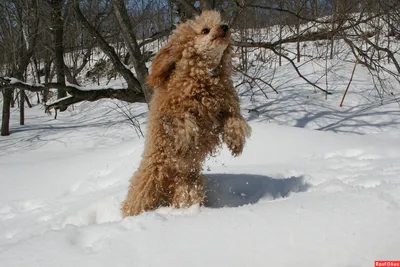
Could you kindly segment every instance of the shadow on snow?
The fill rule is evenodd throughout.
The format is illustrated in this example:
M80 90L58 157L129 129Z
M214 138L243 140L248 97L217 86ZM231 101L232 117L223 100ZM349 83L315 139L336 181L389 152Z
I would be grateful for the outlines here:
M292 177L280 179L272 178L268 176L249 174L207 174L207 189L206 193L207 199L205 206L213 208L228 207L237 207L248 204L253 204L264 198L273 199L284 197L288 197L291 193L304 192L311 186L305 182L303 177Z

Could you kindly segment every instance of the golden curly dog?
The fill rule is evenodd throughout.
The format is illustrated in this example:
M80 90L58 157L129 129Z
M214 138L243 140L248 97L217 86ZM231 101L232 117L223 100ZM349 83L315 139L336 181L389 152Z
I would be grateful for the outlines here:
M148 84L155 89L150 105L148 129L141 163L138 169L131 179L129 190L121 209L124 217L136 215L144 211L156 209L161 206L188 207L194 204L202 204L205 199L205 178L201 173L203 163L207 155L214 154L224 141L234 156L241 155L246 139L251 134L251 129L240 113L239 99L231 81L232 65L232 52L229 27L221 22L220 14L215 11L205 11L199 17L179 25L167 44L161 49L152 62L152 69L148 79Z

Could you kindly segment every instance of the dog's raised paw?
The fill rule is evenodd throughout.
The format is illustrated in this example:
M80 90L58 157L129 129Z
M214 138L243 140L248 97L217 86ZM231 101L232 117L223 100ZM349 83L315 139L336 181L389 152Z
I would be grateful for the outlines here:
M251 129L247 122L243 118L237 117L232 117L227 120L224 127L223 140L227 145L231 152L234 157L238 156L242 153L246 140L246 138L250 137L251 133Z

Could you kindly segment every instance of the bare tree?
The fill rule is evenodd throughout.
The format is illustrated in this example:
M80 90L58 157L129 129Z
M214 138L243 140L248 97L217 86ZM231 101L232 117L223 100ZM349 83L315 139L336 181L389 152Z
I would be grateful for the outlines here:
M145 64L144 58L141 51L135 35L133 31L133 28L129 19L128 13L123 0L113 0L112 3L115 16L121 28L121 33L126 44L128 48L134 68L136 72L137 78L140 84L141 89L144 93L147 102L149 102L151 97L151 89L146 85L145 80L148 74L148 70Z
M64 35L64 24L62 14L62 9L64 4L64 0L48 0L49 5L51 8L51 28L53 35L55 62L57 82L62 85L65 85L64 58L63 33ZM66 92L63 90L58 90L57 95L57 99L63 98L67 96Z
M38 18L34 16L32 20L31 14L37 6L29 1L16 0L8 2L9 6L5 6L13 16L9 26L19 34L15 36L14 42L19 49L14 51L14 62L11 66L10 75L22 80L24 79L24 73L25 73L36 46L38 27ZM10 110L12 98L13 97L12 90L3 90L3 108L2 119L1 136L9 135ZM20 124L24 125L24 103L25 97L24 88L20 88Z
M193 17L208 9L220 9L224 18L234 28L233 41L236 51L240 55L238 71L243 77L243 81L256 87L266 97L268 88L275 93L279 92L270 80L265 80L261 75L261 68L275 68L279 65L288 64L292 66L297 75L313 88L329 95L328 84L322 85L303 74L298 62L323 58L328 62L329 58L345 59L342 54L336 53L343 47L352 52L358 63L367 67L376 84L380 94L388 93L384 78L389 76L400 81L400 67L398 61L398 49L392 43L396 38L400 39L400 3L396 0L385 1L369 0L335 0L327 1L305 0L237 0L233 1L215 0L168 0L136 1L110 0L105 1L51 0L7 0L0 3L0 29L4 36L0 36L0 76L17 77L18 81L4 77L0 79L0 87L3 93L3 118L2 125L8 124L7 119L13 98L12 93L15 89L23 89L20 93L20 107L24 102L23 91L42 92L47 109L65 110L68 106L83 101L94 101L104 98L112 98L130 102L150 102L152 90L145 85L148 72L146 65L171 32L175 22ZM32 17L39 17L41 23L51 29L38 32L36 37L41 46L33 46L33 23L19 22L14 2L24 3L24 8L28 3L35 2L41 4L40 14ZM111 89L100 83L101 72L96 70L103 64L110 68L110 74L107 82L118 75L125 81L126 86ZM97 85L104 86L95 91L77 86L86 79L85 74L95 73ZM26 58L33 60L36 84L23 82L26 75ZM47 94L53 89L57 89L62 97L65 92L69 95L50 104ZM309 55L305 47L312 44L318 52L318 45L323 45L325 52ZM103 51L104 57L95 63L93 59L93 52ZM29 35L20 35L25 29L29 29ZM65 80L74 85L66 85ZM54 73L56 78L54 83L53 78ZM11 17L13 21L7 21ZM82 73L84 69L89 71Z

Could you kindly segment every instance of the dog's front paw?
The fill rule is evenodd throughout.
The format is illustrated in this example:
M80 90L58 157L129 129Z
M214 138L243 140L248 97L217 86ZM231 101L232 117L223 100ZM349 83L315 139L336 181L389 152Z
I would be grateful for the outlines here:
M165 133L168 137L171 142L174 146L174 152L179 153L185 153L193 148L197 146L198 140L198 136L199 128L196 121L196 118L190 114L186 114L182 117L177 117L173 118L161 117L163 128Z
M224 143L226 143L231 152L234 157L238 156L242 153L246 140L246 138L250 137L251 133L251 129L247 122L245 121L243 117L231 117L226 120L224 127L223 138Z

